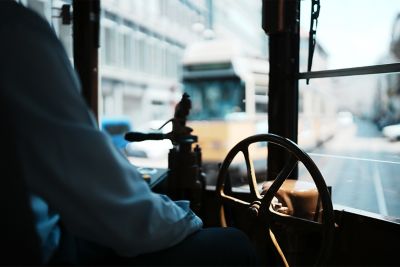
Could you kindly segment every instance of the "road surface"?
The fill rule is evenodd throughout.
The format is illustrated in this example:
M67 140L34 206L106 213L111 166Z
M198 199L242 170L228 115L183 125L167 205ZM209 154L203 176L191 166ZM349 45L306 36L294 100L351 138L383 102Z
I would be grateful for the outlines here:
M387 216L400 217L400 142L392 142L384 138L373 123L365 120L356 119L353 124L345 125L340 126L335 136L330 140L310 153L310 155L320 169L328 185L332 186L332 195L334 203L343 205L376 213Z

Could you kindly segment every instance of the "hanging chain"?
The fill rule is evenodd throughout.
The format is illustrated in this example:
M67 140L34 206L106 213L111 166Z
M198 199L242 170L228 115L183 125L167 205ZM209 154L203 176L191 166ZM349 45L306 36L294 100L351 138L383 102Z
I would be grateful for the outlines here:
M316 43L316 33L318 21L318 19L320 11L320 0L311 0L311 18L309 34L309 40L308 61L308 66L307 71L310 72L311 70L313 58L314 51ZM309 79L307 79L307 84L309 83Z

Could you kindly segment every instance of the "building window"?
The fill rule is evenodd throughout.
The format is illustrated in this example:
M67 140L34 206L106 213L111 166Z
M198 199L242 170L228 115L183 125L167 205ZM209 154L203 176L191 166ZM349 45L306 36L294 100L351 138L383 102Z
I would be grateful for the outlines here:
M138 56L137 61L138 64L137 65L138 69L136 69L140 72L144 72L145 70L145 47L146 47L144 35L141 32L136 39L137 45L137 52Z
M133 69L134 54L133 39L131 32L125 32L123 35L123 52L124 50L123 57L123 64L125 68L129 69Z
M117 36L116 28L110 25L105 25L104 30L104 61L105 65L111 66L115 66L117 63L117 41L118 43Z

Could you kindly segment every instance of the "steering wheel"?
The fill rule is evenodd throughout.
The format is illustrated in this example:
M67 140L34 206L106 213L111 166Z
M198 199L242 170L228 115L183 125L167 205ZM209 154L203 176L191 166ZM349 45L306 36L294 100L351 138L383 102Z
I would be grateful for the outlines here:
M321 173L311 158L291 140L272 134L260 134L251 136L242 140L231 149L224 160L220 168L216 187L217 195L220 201L220 215L221 223L226 225L223 205L228 205L241 208L246 207L249 209L261 226L263 233L267 228L270 233L270 237L273 242L275 238L271 230L272 223L279 223L321 233L321 245L319 254L315 263L317 265L323 264L329 256L330 249L333 244L334 228L334 215L331 197L323 177ZM318 190L319 196L323 210L321 218L321 223L285 214L280 213L274 210L272 203L275 195L279 189L300 160L310 174ZM280 146L289 152L290 156L283 168L278 174L265 194L261 195L258 189L254 166L250 156L249 149L250 145L258 142L268 142ZM229 167L235 157L239 153L243 154L245 160L250 191L251 203L235 197L231 195L231 191L227 189L226 182ZM277 244L274 243L275 247L286 265L288 265L284 255Z

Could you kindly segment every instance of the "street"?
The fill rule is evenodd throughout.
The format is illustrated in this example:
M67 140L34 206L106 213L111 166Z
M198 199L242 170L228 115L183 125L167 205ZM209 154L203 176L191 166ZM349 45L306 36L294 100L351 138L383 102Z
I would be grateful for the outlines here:
M337 132L333 138L320 147L309 153L312 158L320 169L326 181L327 185L332 186L333 203L376 213L387 216L400 217L400 142L391 142L384 138L373 123L365 120L356 119L353 124L339 126Z

